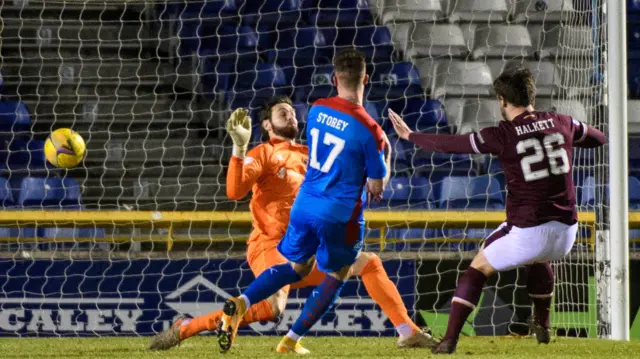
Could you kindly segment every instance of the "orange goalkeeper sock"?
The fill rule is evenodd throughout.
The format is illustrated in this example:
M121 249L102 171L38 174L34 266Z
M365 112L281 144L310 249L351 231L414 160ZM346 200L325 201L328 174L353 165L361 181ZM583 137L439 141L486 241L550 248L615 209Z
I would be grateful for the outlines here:
M367 291L372 299L381 307L383 311L389 318L400 335L407 336L414 333L420 329L411 319L408 315L407 310L395 285L389 278L378 256L373 256L365 265L361 272L361 277Z
M218 328L223 312L221 310L187 320L180 326L180 340L184 340L197 334L204 331L213 331ZM252 306L251 306L241 322L240 327L246 326L253 322L262 321L273 321L275 318L273 311L267 301L262 301Z

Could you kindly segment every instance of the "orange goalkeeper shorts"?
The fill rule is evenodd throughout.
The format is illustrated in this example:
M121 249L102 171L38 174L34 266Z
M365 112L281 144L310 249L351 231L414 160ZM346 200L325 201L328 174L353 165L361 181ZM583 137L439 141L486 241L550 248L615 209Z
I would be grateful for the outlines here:
M247 257L248 263L255 277L259 276L266 269L276 265L287 263L289 261L281 255L277 248L280 238L276 239L270 238L258 233L249 243L247 251ZM317 269L315 265L311 273L300 281L291 285L292 289L302 288L310 286L317 286L324 278L325 274Z

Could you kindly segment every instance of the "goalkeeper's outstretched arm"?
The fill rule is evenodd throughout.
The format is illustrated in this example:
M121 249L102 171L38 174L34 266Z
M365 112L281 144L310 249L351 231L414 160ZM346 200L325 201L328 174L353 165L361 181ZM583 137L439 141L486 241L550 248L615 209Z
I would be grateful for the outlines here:
M226 128L233 141L233 153L230 159L226 182L226 188L227 196L233 200L238 200L247 195L262 173L263 162L263 158L260 147L255 148L247 153L248 142L251 136L251 120L246 109L239 108L234 111L227 122Z

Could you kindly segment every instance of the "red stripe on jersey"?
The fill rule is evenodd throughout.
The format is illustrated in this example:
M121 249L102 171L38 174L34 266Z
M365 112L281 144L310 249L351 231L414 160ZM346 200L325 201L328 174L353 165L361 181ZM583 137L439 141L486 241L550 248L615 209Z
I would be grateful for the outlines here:
M348 115L354 118L370 131L376 142L377 147L380 152L385 148L385 144L383 132L380 126L366 111L363 107L345 99L336 96L331 98L319 99L312 106L325 106Z

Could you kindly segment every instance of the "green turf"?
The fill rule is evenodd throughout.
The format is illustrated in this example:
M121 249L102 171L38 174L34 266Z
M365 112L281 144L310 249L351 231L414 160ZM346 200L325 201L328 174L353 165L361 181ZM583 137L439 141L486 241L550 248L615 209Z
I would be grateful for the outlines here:
M42 339L0 339L0 358L14 358L18 359L31 358L106 358L113 359L126 358L139 359L156 358L167 359L172 358L187 359L220 357L233 358L274 358L283 356L275 354L274 348L280 338L274 337L240 337L229 353L223 355L218 352L215 337L197 337L184 342L180 347L165 352L150 352L145 350L150 338ZM640 340L628 343L588 339L555 339L549 346L538 346L532 338L504 338L475 337L462 339L456 357L501 359L500 358L602 358L610 359L619 358L640 358ZM392 358L425 357L432 356L427 349L395 349L395 339L386 338L322 337L305 339L304 344L314 353L309 357L336 358Z

